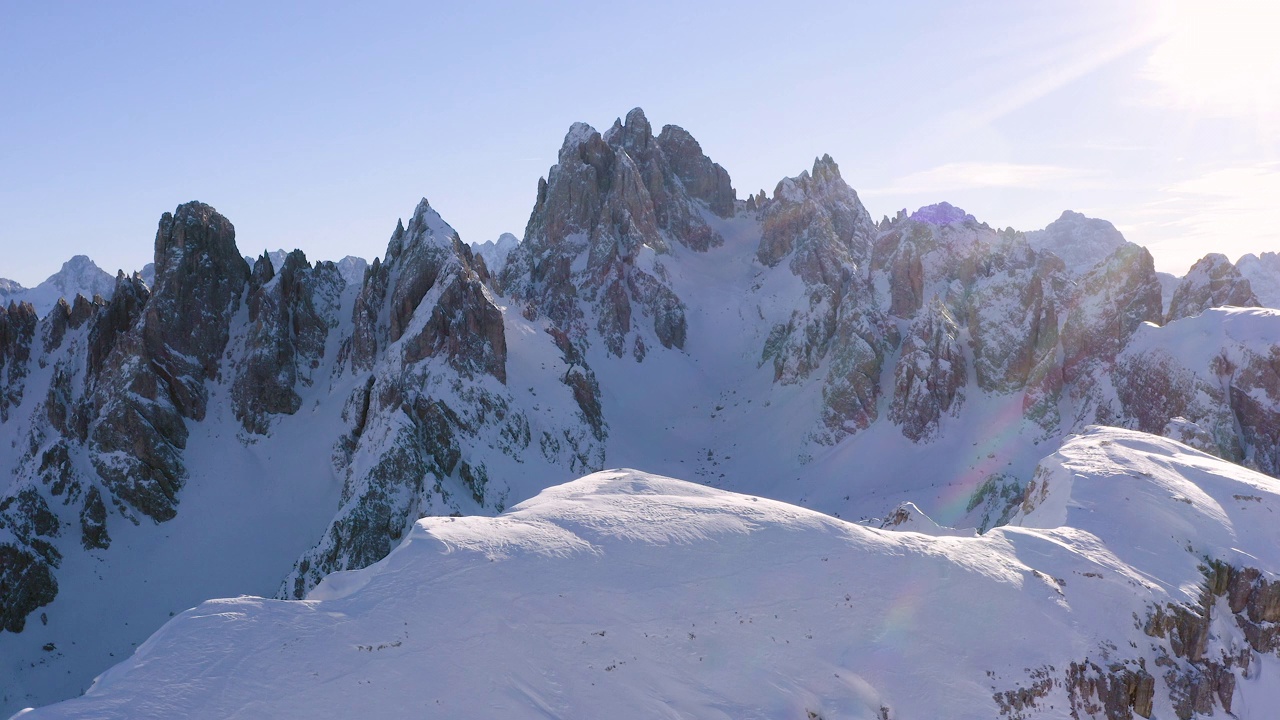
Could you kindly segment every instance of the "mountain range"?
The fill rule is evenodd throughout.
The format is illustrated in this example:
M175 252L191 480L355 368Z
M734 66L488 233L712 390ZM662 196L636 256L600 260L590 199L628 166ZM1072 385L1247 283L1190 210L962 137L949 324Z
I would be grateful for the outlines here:
M250 647L313 655L318 678L341 674L352 646L366 653L371 684L420 672L398 661L414 641L440 640L440 663L463 655L469 630L490 638L468 661L509 668L497 716L580 716L570 709L607 707L580 664L634 663L622 697L666 697L675 714L745 716L742 707L777 707L802 717L919 717L949 701L887 679L886 668L947 666L965 717L1133 717L1261 707L1275 695L1278 539L1261 516L1275 505L1280 458L1280 311L1269 309L1280 275L1274 252L1232 263L1210 253L1175 283L1109 223L1070 212L1036 233L994 228L946 202L874 221L831 157L744 200L689 133L671 124L656 132L638 108L604 132L575 123L538 190L525 235L470 247L425 199L394 229L383 258L310 263L300 250L245 260L230 220L198 201L161 216L149 274L117 275L110 290L51 303L10 302L0 318L0 464L9 471L0 499L0 711L71 698L163 628L81 700L48 709L48 716L232 715L209 704L217 681L249 689L225 697L243 709L289 697L330 708L296 663L235 660ZM811 652L772 655L795 673L702 676L666 658L739 658L763 636L689 628L717 644L713 654L687 644L663 618L763 622L766 607L797 608L775 637L798 643L817 626L887 622L894 599L918 592L916 613L930 616L903 659L866 664L893 649L894 636L833 636ZM443 690L433 698L462 715L485 679L428 663ZM737 578L723 595L661 594L668 573L693 590L715 577ZM544 640L564 649L538 678L522 670ZM554 614L583 618L581 629L544 627ZM335 640L318 629L348 616L350 633ZM386 697L427 702L402 683ZM555 587L572 599L557 609L547 604ZM636 635L653 630L665 642L646 647ZM840 592L856 613L837 621ZM757 603L740 593L772 581ZM201 605L208 597L273 596ZM420 596L422 615L395 611ZM298 691L285 697L264 676Z

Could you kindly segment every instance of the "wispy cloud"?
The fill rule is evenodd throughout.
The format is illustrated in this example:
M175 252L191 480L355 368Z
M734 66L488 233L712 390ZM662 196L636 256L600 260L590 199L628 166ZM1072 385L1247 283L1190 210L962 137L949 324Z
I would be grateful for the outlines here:
M1222 252L1233 259L1245 253L1280 249L1280 224L1277 220L1277 200L1280 196L1280 161L1216 169L1172 183L1161 190L1162 197L1130 210L1121 226L1135 242L1147 245L1160 257L1168 258L1168 267L1180 271L1209 252Z
M1069 47L1064 50L1051 62L1045 64L1043 70L1028 77L993 96L985 98L982 103L971 107L954 119L972 127L984 127L1074 82L1095 72L1129 54L1152 45L1159 37L1154 30L1146 29L1139 32L1124 35L1104 41Z
M893 181L889 186L867 190L864 194L868 196L934 194L958 190L981 188L1020 188L1027 189L1048 188L1061 189L1096 184L1099 178L1092 172L1057 165L992 162L955 162L909 174Z
M1173 2L1163 4L1158 26L1161 39L1149 56L1143 71L1144 76L1155 83L1155 92L1147 99L1155 104L1190 110L1205 116L1238 117L1262 121L1280 116L1280 46L1275 42L1274 29L1280 21L1280 6L1273 0L1224 0L1220 2Z

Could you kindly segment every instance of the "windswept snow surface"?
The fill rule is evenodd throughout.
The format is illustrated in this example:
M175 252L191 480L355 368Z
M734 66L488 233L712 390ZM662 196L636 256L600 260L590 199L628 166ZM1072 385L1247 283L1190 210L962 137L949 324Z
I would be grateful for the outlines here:
M1156 606L1198 603L1207 559L1258 569L1275 582L1280 541L1280 482L1155 436L1098 426L1072 439L1038 466L1034 488L1011 525L967 538L868 528L787 504L630 470L603 471L547 490L498 517L425 517L388 558L364 570L333 574L301 602L246 597L209 601L176 617L80 698L24 714L23 718L261 717L726 718L994 718L1005 692L1038 687L1019 717L1072 717L1064 671L1073 662L1144 664L1155 676L1154 717L1174 718L1165 677L1189 665L1141 629ZM1271 718L1280 703L1280 657L1256 654L1231 696L1237 718ZM1208 654L1239 651L1243 637L1229 616L1211 626ZM1034 684L1038 672L1058 682Z

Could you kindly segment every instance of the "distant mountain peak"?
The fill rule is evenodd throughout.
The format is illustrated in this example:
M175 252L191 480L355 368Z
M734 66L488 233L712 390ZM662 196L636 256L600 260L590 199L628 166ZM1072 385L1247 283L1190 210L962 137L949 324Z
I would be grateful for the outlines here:
M976 217L945 201L922 207L910 215L910 219L928 224L941 226L957 223L977 223Z

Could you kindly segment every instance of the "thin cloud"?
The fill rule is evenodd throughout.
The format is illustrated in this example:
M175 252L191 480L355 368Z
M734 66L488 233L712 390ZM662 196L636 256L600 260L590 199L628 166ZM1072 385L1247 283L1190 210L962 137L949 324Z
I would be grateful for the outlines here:
M1019 188L1024 189L1047 188L1059 189L1080 187L1096 183L1097 177L1091 172L1056 165L983 162L956 162L942 165L898 178L886 187L867 190L864 195L890 195L936 194L951 191L980 188Z
M1133 220L1134 241L1146 245L1168 259L1170 266L1183 269L1210 252L1223 252L1234 259L1245 253L1280 249L1280 233L1275 222L1276 199L1280 197L1280 163L1273 162L1217 169L1162 187L1163 197L1143 205L1128 214Z
M1136 32L1064 47L1051 62L1044 63L1043 70L982 101L949 118L947 124L964 126L971 129L984 127L1074 82L1091 74L1132 53L1151 46L1162 38L1158 30L1148 27Z
M1146 100L1155 105L1190 110L1204 116L1233 117L1266 121L1280 114L1280 50L1274 39L1274 28L1280 20L1280 7L1272 0L1231 0L1217 3L1184 2L1164 4L1159 26L1163 37L1148 58L1141 75L1154 83L1154 91Z

